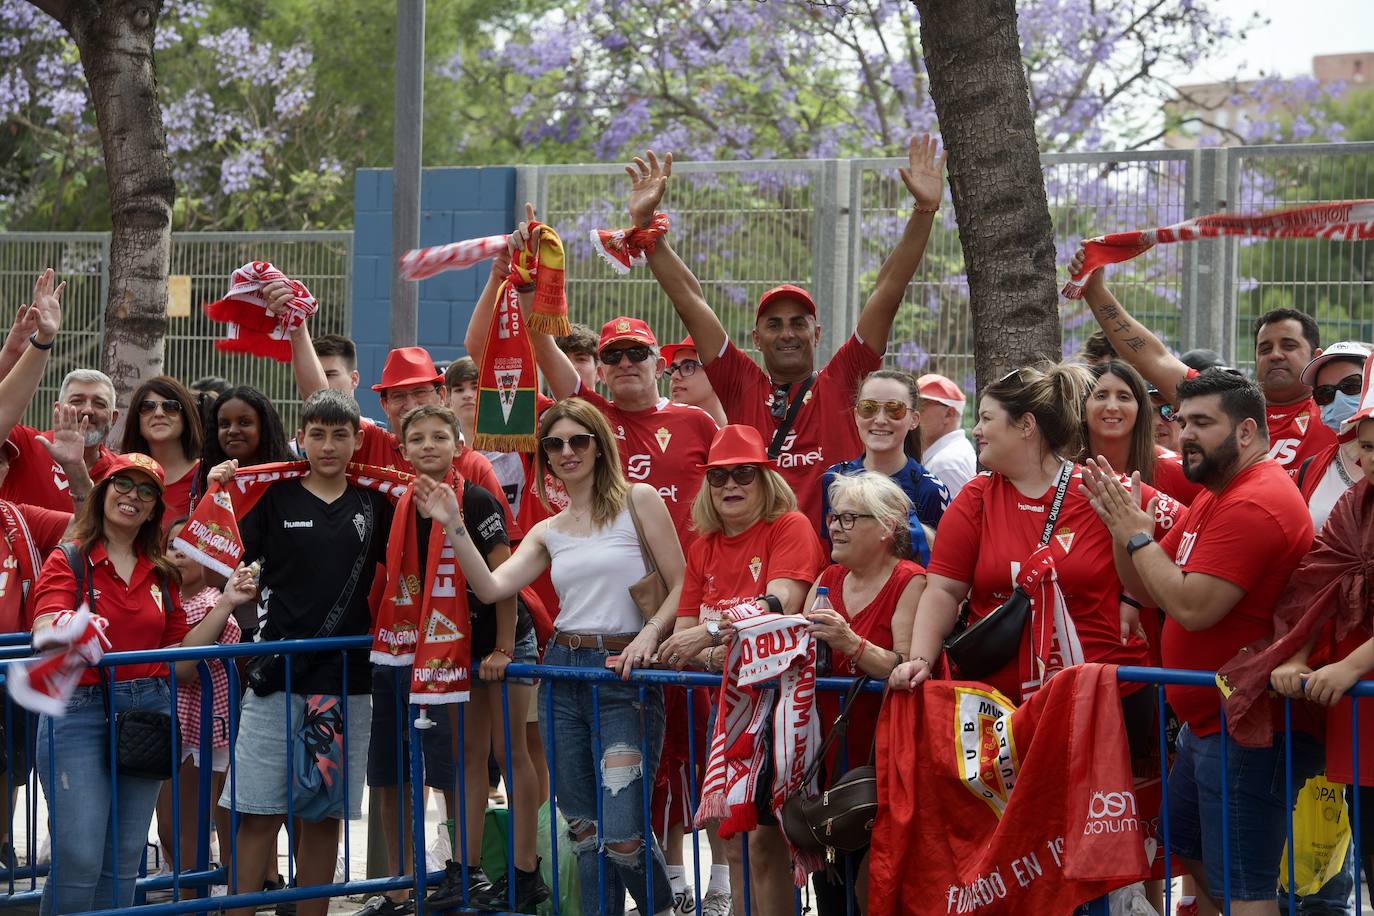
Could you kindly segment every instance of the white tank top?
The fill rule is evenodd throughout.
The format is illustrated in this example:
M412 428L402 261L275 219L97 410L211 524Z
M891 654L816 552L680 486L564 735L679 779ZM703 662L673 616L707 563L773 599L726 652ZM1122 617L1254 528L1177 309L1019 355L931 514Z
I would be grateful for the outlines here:
M554 623L559 631L586 633L617 634L637 633L643 625L643 618L627 589L645 576L645 566L633 522L627 507L607 526L588 536L568 535L548 526L545 533L545 546L551 560L550 575L561 606Z

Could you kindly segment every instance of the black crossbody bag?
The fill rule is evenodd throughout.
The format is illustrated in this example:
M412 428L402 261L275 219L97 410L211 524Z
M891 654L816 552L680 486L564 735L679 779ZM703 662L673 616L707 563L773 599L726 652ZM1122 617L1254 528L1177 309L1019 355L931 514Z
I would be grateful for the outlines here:
M350 575L336 601L319 629L311 638L315 639L326 638L334 635L352 599L369 555L375 524L374 512L371 501L359 495L365 520L365 536L362 549L351 570ZM281 654L254 656L245 666L245 676L248 687L260 698L286 690L285 659ZM307 656L298 655L293 676L298 677L308 668Z
M1014 657L1020 646L1030 613L1030 596L1018 585L1014 585L1010 598L972 626L967 623L969 611L967 600L961 607L959 625L954 632L944 643L944 650L957 678L977 680L997 672ZM1063 462L1039 545L1044 546L1049 543L1062 508L1072 474L1073 463Z
M799 411L805 402L806 396L816 379L818 373L812 372L807 378L798 384L783 418L776 429L767 449L767 454L770 461L776 461L781 452Z
M176 762L181 758L181 743L176 721L170 713L153 710L134 709L115 713L109 687L109 678L101 671L100 678L108 722L113 713L115 770L118 775L156 780L170 780ZM88 608L93 615L97 613L92 574L88 558L74 543L63 543L61 547L75 578L77 595L85 593ZM159 586L162 590L164 612L170 609L170 597L165 576L159 572ZM169 677L175 677L174 672L169 671Z

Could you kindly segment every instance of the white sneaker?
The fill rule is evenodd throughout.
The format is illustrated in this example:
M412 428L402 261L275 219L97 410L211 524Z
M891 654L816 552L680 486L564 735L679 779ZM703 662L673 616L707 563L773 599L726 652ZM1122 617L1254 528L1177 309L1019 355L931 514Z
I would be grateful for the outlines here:
M703 899L700 914L704 916L730 916L731 910L731 894L721 891L713 891L707 893Z
M685 887L684 892L674 893L674 903L673 912L679 916L689 916L696 912L696 898L693 886L689 884Z

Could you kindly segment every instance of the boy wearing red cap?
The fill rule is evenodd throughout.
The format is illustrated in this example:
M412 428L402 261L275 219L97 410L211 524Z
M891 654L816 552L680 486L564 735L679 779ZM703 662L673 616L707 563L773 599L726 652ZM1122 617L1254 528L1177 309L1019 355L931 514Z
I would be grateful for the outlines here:
M719 427L728 424L724 409L706 374L702 369L702 362L693 340L689 334L681 343L663 346L661 352L667 367L665 372L669 378L669 397L675 403L697 407L708 413Z
M909 167L899 170L916 206L895 249L880 269L875 288L859 316L854 334L817 373L814 359L821 332L814 300L804 289L787 283L765 292L759 302L752 339L764 358L762 370L733 342L706 300L696 277L662 237L647 254L648 264L698 347L703 364L730 422L757 428L774 456L780 473L796 493L800 509L820 528L820 477L829 466L863 451L851 414L859 380L880 367L895 315L922 255L943 193L942 170L944 157L930 136L909 143ZM652 152L628 169L634 178L628 209L636 227L650 227L671 173L671 153L662 165ZM779 426L785 423L797 397L802 398L788 431L774 443Z

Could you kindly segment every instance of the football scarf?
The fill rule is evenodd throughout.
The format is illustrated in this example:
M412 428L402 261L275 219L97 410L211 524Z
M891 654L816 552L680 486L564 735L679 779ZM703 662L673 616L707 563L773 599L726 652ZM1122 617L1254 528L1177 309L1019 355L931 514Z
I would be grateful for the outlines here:
M760 736L774 693L778 693L774 717L774 781L769 805L780 820L783 802L798 791L813 797L819 793L815 785L803 785L803 778L819 750L821 735L815 707L815 646L804 617L766 613L752 603L731 607L722 613L735 625L730 644L696 821L697 827L718 819L721 839L758 827L755 788L768 749ZM796 886L804 886L807 874L822 867L819 856L790 848ZM752 686L779 677L780 691Z
M867 912L876 916L928 916L933 913L1019 914L1069 913L1082 903L1149 877L1146 824L1155 814L1142 808L1135 794L1114 666L1091 664L1064 669L1020 709L984 684L930 680L913 692L891 692L879 720L876 752L879 807L870 844L870 893Z
M1084 241L1085 261L1080 272L1072 276L1060 292L1066 299L1082 298L1084 284L1091 274L1105 265L1127 261L1143 253L1155 245L1231 236L1262 238L1319 238L1336 241L1348 241L1374 238L1374 200L1350 200L1317 204L1257 214L1214 214L1189 219L1167 227L1105 235Z
M65 716L67 704L87 669L101 660L110 643L104 632L108 625L106 618L91 614L84 599L79 609L60 612L55 617L50 627L33 640L34 651L44 653L40 658L11 661L6 665L6 678L10 695L16 703L28 710L53 717Z
M263 464L239 469L227 488L212 481L174 542L176 547L203 565L228 577L242 559L244 549L237 521L245 516L273 483L307 476L310 468L307 460ZM350 463L345 472L350 485L380 492L393 502L406 492L413 476L395 470Z
M545 224L535 221L527 224L531 235L539 229L538 245L534 248L527 247L514 253L511 266L511 282L519 287L534 283L532 311L527 320L532 329L541 333L557 336L571 333L565 287L565 254L561 239L553 228Z
M11 582L0 602L0 632L13 633L29 629L32 623L27 620L26 602L42 566L42 560L33 541L33 537L22 514L14 503L0 499L0 522L3 526L3 541L9 552L3 563L8 569L13 561L14 574L18 576L18 583Z
M537 447L537 369L531 342L524 329L523 320L513 274L499 288L492 321L488 328L480 368L473 447L480 450L531 452Z
M1016 582L1030 598L1030 628L1031 634L1029 650L1019 653L1022 697L1023 702L1057 673L1068 667L1085 662L1084 652L1057 578L1053 548L1047 544L1038 547L1022 565Z
M267 357L280 362L290 362L292 357L288 334L319 309L316 300L304 285L287 277L269 262L253 261L232 272L228 293L224 297L202 307L211 320L228 324L225 338L215 341L216 350ZM277 280L289 282L294 294L284 315L277 316L270 313L261 291L265 285Z
M631 268L644 265L648 254L654 251L658 239L667 233L671 222L666 214L658 210L653 216L650 226L646 228L634 226L622 229L610 230L593 229L591 233L592 249L618 273L628 273Z
M422 280L450 270L461 269L495 257L506 250L508 237L504 234L455 242L440 246L411 250L401 257L399 264L399 273L402 278L414 281Z

